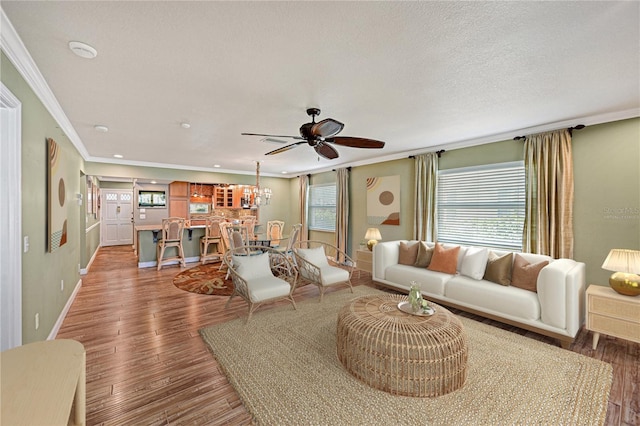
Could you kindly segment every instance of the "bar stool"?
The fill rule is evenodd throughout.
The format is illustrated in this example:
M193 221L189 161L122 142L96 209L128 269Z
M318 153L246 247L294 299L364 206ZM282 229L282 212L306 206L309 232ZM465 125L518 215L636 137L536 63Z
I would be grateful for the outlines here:
M220 227L220 223L225 219L218 217L207 217L205 220L205 235L200 238L200 259L203 266L207 260L217 260L221 261L223 253L220 246L221 242ZM209 253L209 245L215 245L216 251Z
M157 250L157 270L160 270L163 264L170 261L179 260L182 266L185 267L185 260L182 242L183 231L185 227L185 218L171 217L162 220L162 238L158 241ZM177 250L177 255L165 258L164 254L167 247L175 247Z

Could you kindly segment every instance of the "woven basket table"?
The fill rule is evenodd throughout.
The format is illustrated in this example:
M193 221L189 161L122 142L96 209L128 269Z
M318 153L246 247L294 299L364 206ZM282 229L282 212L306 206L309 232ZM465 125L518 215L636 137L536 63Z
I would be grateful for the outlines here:
M405 295L382 294L356 298L340 309L337 324L337 354L340 361L350 373L368 385L391 394L418 397L432 397L446 394L462 387L466 379L468 353L467 340L462 323L448 310L431 302L431 306L436 309L432 316L419 316L403 312L398 307L398 303L409 300Z

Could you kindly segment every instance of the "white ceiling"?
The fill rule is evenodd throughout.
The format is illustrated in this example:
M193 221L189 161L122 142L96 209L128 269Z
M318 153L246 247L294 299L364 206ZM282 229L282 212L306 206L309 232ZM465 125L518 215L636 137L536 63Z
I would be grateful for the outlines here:
M197 169L254 171L258 159L265 174L310 172L395 158L413 153L506 139L530 130L547 130L555 125L588 124L639 115L640 100L640 2L333 2L43 1L2 1L2 8L25 45L69 121L87 160L131 164L153 164ZM346 124L341 135L372 138L387 142L383 151L337 147L341 157L334 161L319 159L311 147L305 145L272 157L263 154L280 146L260 141L261 137L241 136L241 132L297 135L300 124L310 121L304 110L315 105L323 110L320 119L332 117ZM67 46L70 40L86 42L98 50L97 58L89 60L76 57ZM95 132L94 125L108 125L109 133ZM180 128L181 121L191 123L191 129ZM124 154L124 160L113 159L113 154Z

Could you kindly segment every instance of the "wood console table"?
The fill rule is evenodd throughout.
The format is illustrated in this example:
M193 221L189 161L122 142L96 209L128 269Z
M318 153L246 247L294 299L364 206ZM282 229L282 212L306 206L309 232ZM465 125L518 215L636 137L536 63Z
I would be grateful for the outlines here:
M15 426L23 425L46 425L50 426L71 424L82 425L86 424L86 356L84 346L77 341L61 339L37 342L24 345L0 353L1 397L1 424ZM74 414L71 418L72 404L74 408Z

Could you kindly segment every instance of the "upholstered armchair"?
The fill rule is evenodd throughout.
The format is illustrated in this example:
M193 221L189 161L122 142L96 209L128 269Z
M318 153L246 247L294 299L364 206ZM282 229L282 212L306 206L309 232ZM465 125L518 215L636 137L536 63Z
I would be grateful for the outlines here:
M319 241L300 241L293 244L293 251L298 271L298 277L297 286L305 281L318 287L320 294L320 303L323 299L324 292L326 287L342 284L347 284L353 293L351 278L354 268L355 262L343 251L331 244ZM343 258L344 262L338 263L337 259Z
M241 246L227 251L222 259L227 266L233 283L234 289L225 306L226 308L235 296L239 296L247 302L249 308L247 322L251 319L252 313L263 303L280 299L288 299L297 310L292 294L297 280L297 272L284 254L270 247L256 246Z

